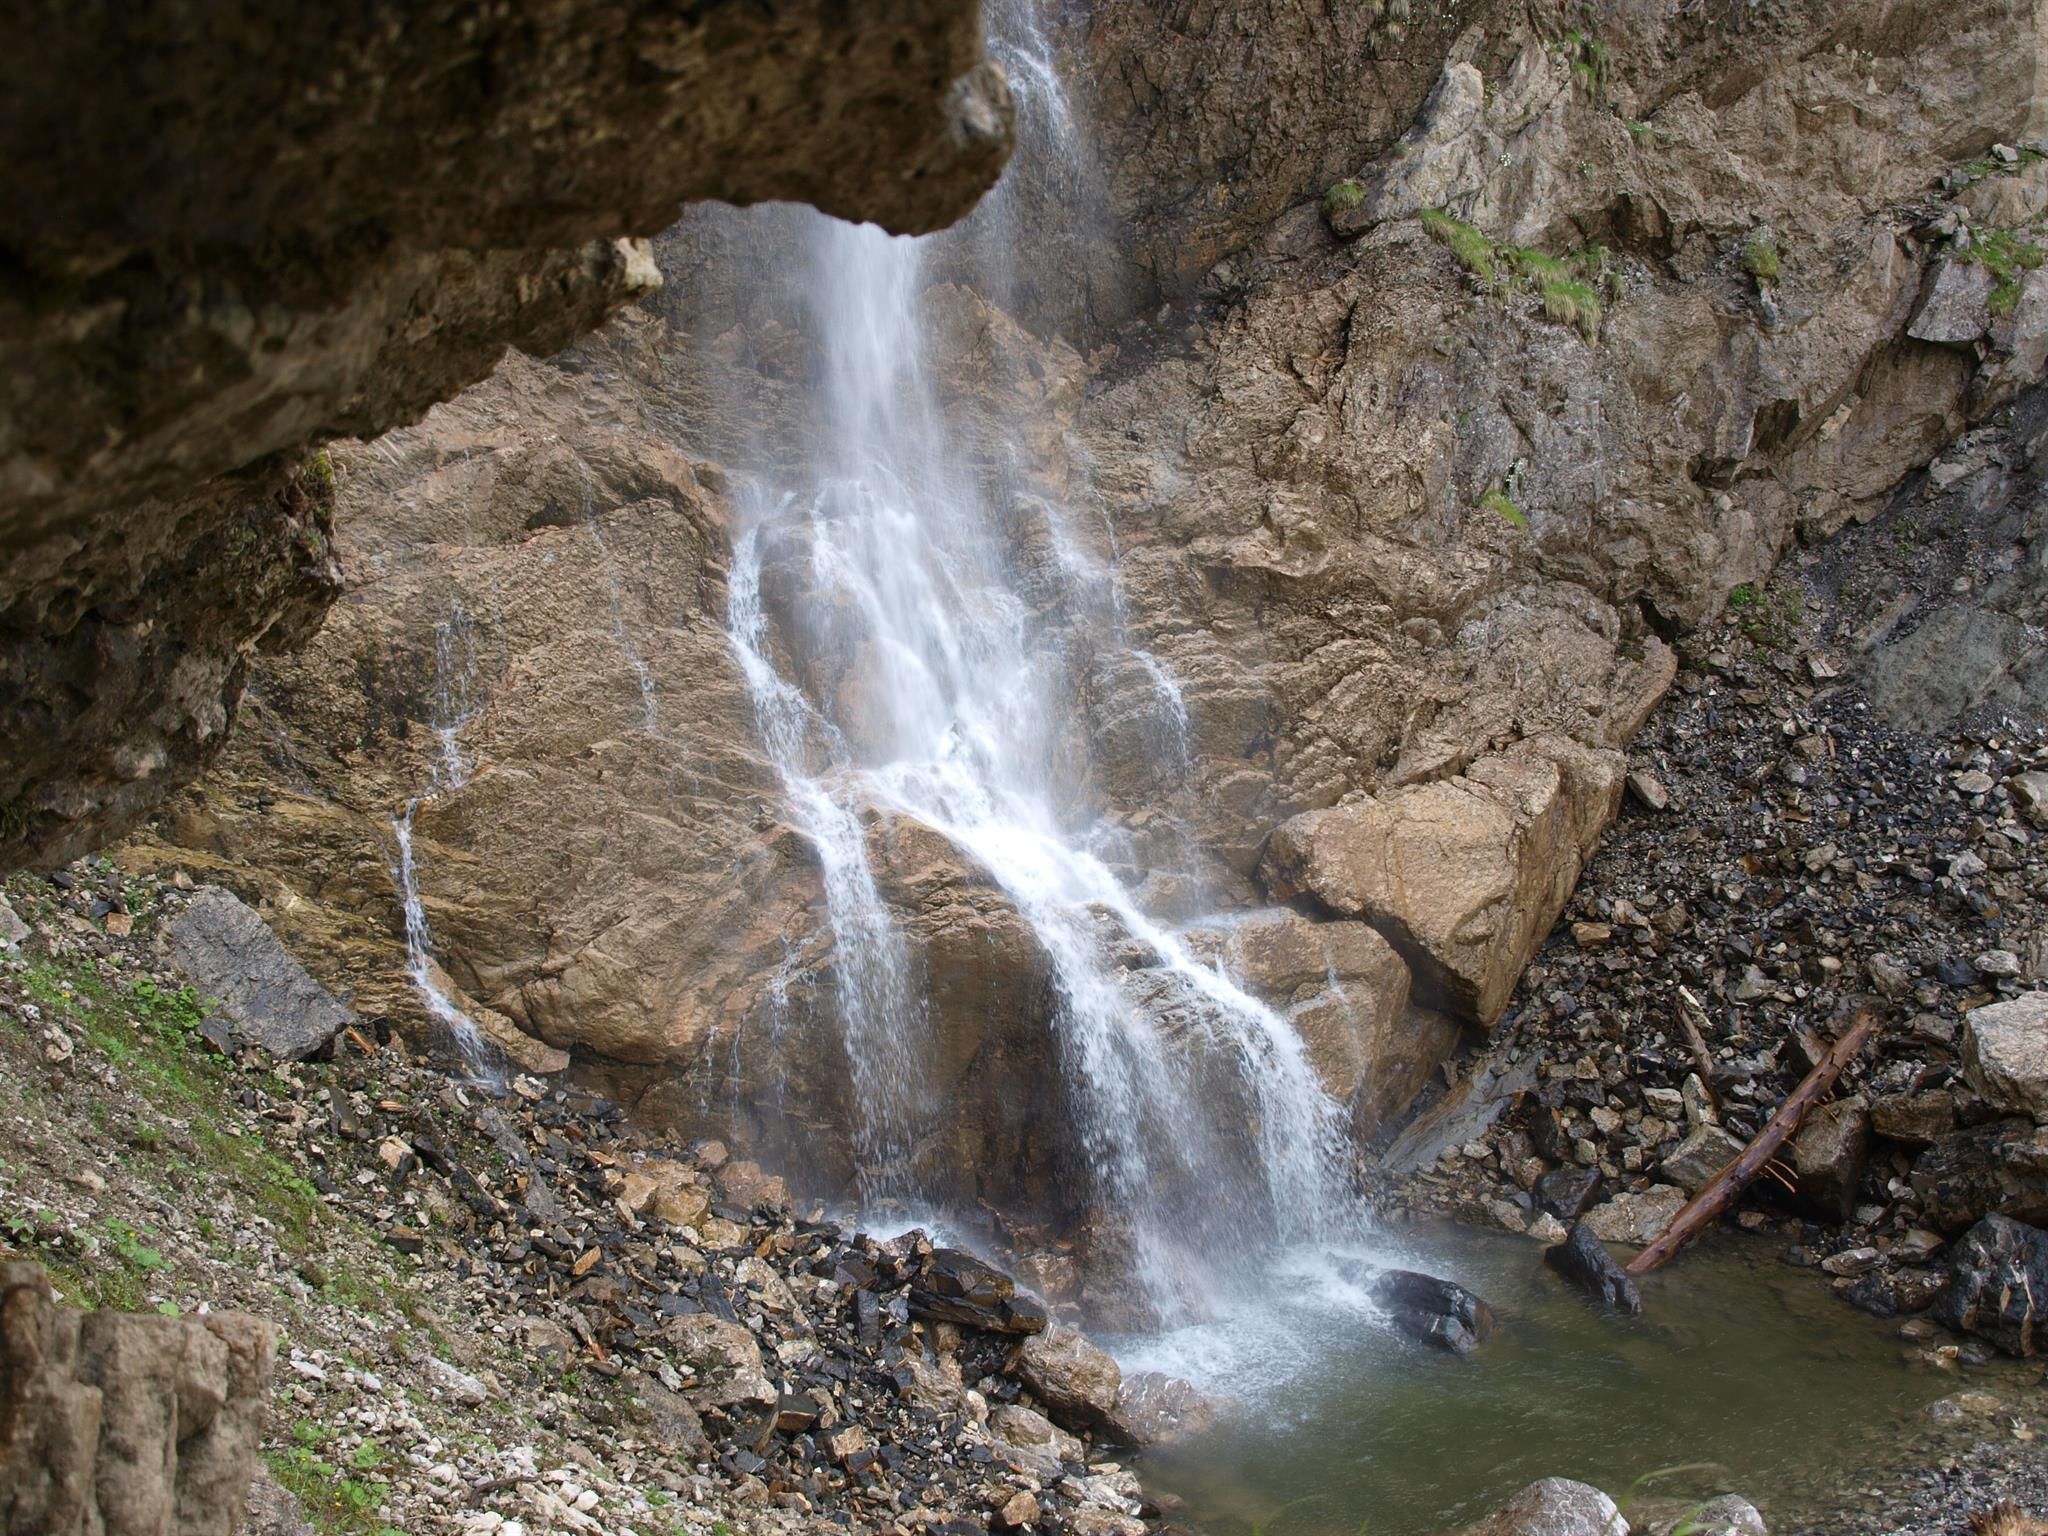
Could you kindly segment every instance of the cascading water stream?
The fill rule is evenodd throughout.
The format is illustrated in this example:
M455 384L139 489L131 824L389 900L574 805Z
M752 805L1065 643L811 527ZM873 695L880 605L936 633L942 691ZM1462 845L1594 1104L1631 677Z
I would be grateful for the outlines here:
M1060 812L1069 797L1052 749L1061 718L1059 644L1025 601L1005 540L1011 486L950 432L926 358L926 257L950 236L920 242L805 214L807 321L820 357L809 407L808 472L764 471L743 504L730 579L729 635L795 820L816 849L835 943L836 1000L858 1106L862 1195L914 1200L917 1128L929 1122L928 1031L911 951L869 865L868 822L877 815L913 817L991 873L1048 958L1056 998L1051 1022L1095 1199L1127 1221L1131 1268L1162 1319L1211 1308L1233 1284L1254 1280L1260 1246L1339 1242L1359 1226L1345 1125L1290 1025L1151 919ZM999 18L1028 133L1071 163L1074 125L1033 17ZM1095 644L1120 646L1162 698L1186 772L1188 716L1178 685L1154 656L1125 644L1118 621ZM1051 510L1050 546L1073 591L1101 583ZM977 219L1010 221L1001 190ZM767 587L800 595L769 603Z
M468 783L475 767L461 746L460 731L476 713L467 699L476 673L473 630L459 601L453 605L450 618L435 625L435 690L432 727L439 747L426 790L408 800L402 813L391 822L398 855L394 878L401 896L410 980L431 1015L450 1030L472 1079L495 1082L500 1073L478 1026L439 983L430 928L421 897L413 833L415 817L421 805L438 793L460 789Z

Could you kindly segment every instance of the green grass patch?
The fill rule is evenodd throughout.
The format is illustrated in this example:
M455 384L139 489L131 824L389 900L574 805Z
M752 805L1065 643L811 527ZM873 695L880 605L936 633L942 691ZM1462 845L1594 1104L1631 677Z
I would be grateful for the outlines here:
M1499 282L1497 263L1498 247L1474 226L1457 219L1443 209L1426 209L1420 216L1423 229L1430 238L1445 246L1465 269L1491 288Z
M198 1034L206 1005L191 988L165 988L146 977L122 987L103 978L88 960L40 959L32 961L22 979L26 990L47 1010L58 1011L81 1026L88 1041L159 1110L186 1122L191 1155L165 1159L165 1170L175 1176L226 1177L273 1226L287 1250L302 1254L312 1246L326 1214L319 1193L298 1170L254 1138L234 1133L220 1118L235 1086L233 1068ZM163 1143L153 1126L138 1126L129 1137L132 1144Z
M1326 217L1332 217L1357 207L1365 200L1365 188L1356 178L1347 178L1336 183L1327 190L1322 201L1322 211Z
M1731 590L1727 600L1730 611L1736 615L1738 628L1751 642L1767 650L1783 650L1792 643L1805 616L1802 596L1794 583L1767 590L1745 582Z
M1526 532L1529 526L1527 516L1503 488L1497 487L1487 491L1480 499L1480 508L1496 515L1518 530Z
M1752 235L1742 246L1742 264L1745 271L1760 283L1774 284L1779 280L1781 269L1781 256L1774 241L1768 235Z
M1599 295L1601 289L1617 290L1618 281L1605 248L1595 244L1562 256L1494 241L1473 226L1440 209L1428 209L1421 216L1421 225L1430 238L1449 249L1462 267L1489 288L1504 294L1518 289L1536 295L1547 318L1576 328L1589 343L1597 341L1603 308Z
M1585 283L1567 279L1543 281L1539 291L1546 317L1556 322L1576 327L1589 343L1597 341L1602 309L1593 289Z
M292 1493L322 1536L400 1536L375 1517L384 1499L384 1483L380 1478L353 1475L374 1470L362 1466L357 1459L373 1444L366 1441L351 1458L348 1471L324 1456L325 1435L307 1438L301 1432L317 1428L302 1421L294 1427L294 1443L265 1455L273 1479Z
M1574 30L1566 33L1552 48L1568 62L1576 82L1596 101L1604 99L1611 78L1613 61L1611 51L1597 33L1590 30Z
M1971 247L1960 255L1983 266L1994 278L1994 287L1987 301L1989 311L1995 315L2009 314L2016 308L2025 274L2041 267L2048 254L2042 247L2011 230L1988 229L1975 232Z

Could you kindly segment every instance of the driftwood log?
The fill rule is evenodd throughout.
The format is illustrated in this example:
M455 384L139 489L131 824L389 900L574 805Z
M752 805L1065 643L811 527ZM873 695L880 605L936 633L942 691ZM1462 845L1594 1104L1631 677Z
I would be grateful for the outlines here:
M1701 1231L1715 1222L1769 1163L1799 1127L1810 1108L1825 1098L1849 1063L1863 1050L1878 1024L1879 1014L1875 1006L1858 1009L1849 1027L1780 1106L1762 1130L1737 1157L1679 1210L1663 1234L1626 1266L1626 1273L1635 1277L1661 1268Z

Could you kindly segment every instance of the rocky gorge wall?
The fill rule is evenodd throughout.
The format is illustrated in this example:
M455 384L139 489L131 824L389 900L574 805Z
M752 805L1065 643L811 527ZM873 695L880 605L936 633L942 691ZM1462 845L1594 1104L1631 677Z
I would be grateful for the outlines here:
M1668 641L1786 551L1873 513L1948 440L2037 376L2048 349L2048 285L2024 231L2048 208L2048 164L2035 156L2042 40L2030 7L1902 2L1882 7L1452 7L1426 21L1361 6L1357 33L1291 5L1101 8L1065 34L1105 144L1106 196L1148 275L1092 269L1094 325L1059 341L1035 332L1032 294L994 296L942 281L927 298L948 417L977 450L1075 706L1047 735L1069 766L1074 827L1098 823L1113 865L1153 912L1215 919L1193 937L1302 1028L1325 1080L1367 1136L1395 1118L1465 1031L1493 1023L1621 797L1627 744L1674 674ZM667 291L549 363L519 357L418 424L336 452L334 546L349 587L304 651L256 667L243 720L211 779L174 797L126 858L183 865L239 890L364 1018L425 1025L408 970L392 822L411 800L423 906L452 996L528 1065L560 1066L565 1050L667 1127L802 1151L821 1190L848 1179L848 1076L829 1024L839 974L814 855L790 825L724 630L735 484L721 446L750 433L774 443L815 357L711 258L775 228L688 218L657 250ZM953 1192L1070 1230L1047 961L995 880L927 827L876 817L868 854L926 979L939 1112L920 1155ZM1184 762L1157 679L1101 635L1106 610L1176 680L1187 709ZM1077 600L1052 578L1059 539L1082 543L1101 585ZM474 773L430 794L451 730ZM794 563L766 599L793 623L805 590ZM804 686L857 694L858 657Z
M303 644L342 587L330 546L333 475L309 450L332 437L373 437L487 374L509 347L552 354L659 281L645 244L688 199L795 199L916 232L955 220L998 175L1013 137L1007 85L984 55L979 6L959 0L918 0L877 15L810 0L747 8L555 3L505 10L455 0L422 8L364 5L279 18L211 2L91 15L42 4L19 16L0 78L10 191L1 220L0 376L0 866L59 862L116 836L218 752L253 656Z

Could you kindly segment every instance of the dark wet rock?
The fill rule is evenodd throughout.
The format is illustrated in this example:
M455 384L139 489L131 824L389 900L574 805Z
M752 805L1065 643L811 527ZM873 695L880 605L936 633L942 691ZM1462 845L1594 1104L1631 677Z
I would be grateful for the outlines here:
M1613 1536L1627 1527L1613 1498L1589 1485L1560 1478L1548 1478L1529 1485L1484 1520L1468 1528L1464 1536Z
M1911 1169L1911 1183L1927 1224L1944 1233L1959 1232L1993 1212L2029 1223L2048 1223L2048 1129L2026 1120L2009 1119L1972 1127L1942 1138L1921 1154Z
M1369 1291L1399 1330L1414 1338L1465 1356L1492 1335L1497 1322L1486 1302L1456 1283L1412 1271L1390 1270L1378 1274Z
M1846 1220L1853 1211L1862 1177L1868 1164L1870 1121L1868 1106L1862 1098L1853 1096L1824 1105L1810 1114L1793 1141L1791 1160L1794 1170L1798 1204L1831 1222Z
M165 955L215 1007L234 1041L256 1046L283 1060L304 1060L318 1053L351 1021L351 1014L288 953L267 924L234 895L217 887L203 887L162 932Z
M1981 1337L2008 1354L2025 1357L2048 1351L2048 1231L1999 1215L1989 1215L1975 1225L1952 1247L1949 1284L1936 1303L1936 1316L1949 1327Z
M1642 1312L1640 1293L1634 1282L1584 1224L1574 1224L1563 1242L1550 1247L1544 1254L1544 1263L1555 1270L1572 1286L1597 1302L1632 1315Z
M1565 1222L1572 1222L1600 1200L1605 1191L1603 1176L1598 1169L1567 1166L1550 1170L1537 1180L1533 1193L1542 1208Z
M1012 1278L960 1249L942 1248L934 1251L908 1291L911 1315L1006 1334L1036 1334L1047 1328L1047 1316L1043 1306L1029 1296L1018 1294Z

